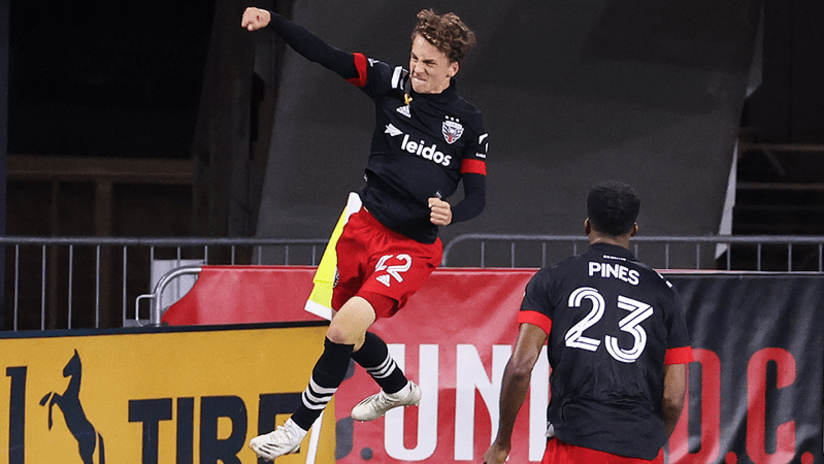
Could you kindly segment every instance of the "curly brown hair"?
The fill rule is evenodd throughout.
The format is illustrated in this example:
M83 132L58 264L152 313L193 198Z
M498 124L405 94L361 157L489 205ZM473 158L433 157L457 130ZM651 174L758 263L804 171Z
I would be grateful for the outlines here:
M475 33L467 27L460 17L452 12L438 15L431 9L423 9L417 15L418 21L411 35L413 41L418 34L447 56L451 62L461 63L469 51L476 43Z

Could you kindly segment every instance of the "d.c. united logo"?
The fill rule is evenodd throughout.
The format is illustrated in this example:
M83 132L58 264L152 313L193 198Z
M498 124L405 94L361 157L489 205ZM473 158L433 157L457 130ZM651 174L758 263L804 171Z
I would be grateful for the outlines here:
M442 124L442 133L446 142L451 144L458 140L462 135L464 130L463 126L459 123L457 118L446 116L446 120Z

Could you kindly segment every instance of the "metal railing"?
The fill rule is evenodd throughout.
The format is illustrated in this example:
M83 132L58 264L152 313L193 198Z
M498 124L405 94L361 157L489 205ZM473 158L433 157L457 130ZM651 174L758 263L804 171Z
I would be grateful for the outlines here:
M161 326L162 316L169 305L164 305L163 296L165 290L169 284L184 275L191 275L198 276L203 266L189 265L176 268L166 273L158 280L152 293L140 295L135 301L135 314L134 325L142 325L146 324L154 326ZM141 300L149 300L150 306L149 318L146 322L139 319L139 308Z
M630 246L635 256L654 268L663 269L793 272L824 272L824 236L639 236L632 239ZM568 256L582 253L588 245L588 237L581 235L546 235L466 234L455 237L445 245L442 266L513 267L544 267Z
M156 318L159 298L146 308L139 307L147 292L157 293L157 284L150 279L152 262L169 259L178 269L193 260L204 265L249 264L317 266L328 239L209 238L15 237L0 237L6 263L3 321L2 330L33 330L119 327ZM711 236L703 237L635 237L631 243L633 254L656 269L715 270L773 272L824 272L823 258L824 236ZM442 265L449 267L542 267L586 250L587 238L581 236L466 234L454 238L445 245Z
M132 324L134 320L149 319L138 314L140 309L131 305L139 295L153 290L151 279L152 263L158 260L170 260L182 263L194 260L204 264L256 264L316 266L329 239L218 238L127 238L105 237L9 237L0 237L5 260L3 331L119 327Z

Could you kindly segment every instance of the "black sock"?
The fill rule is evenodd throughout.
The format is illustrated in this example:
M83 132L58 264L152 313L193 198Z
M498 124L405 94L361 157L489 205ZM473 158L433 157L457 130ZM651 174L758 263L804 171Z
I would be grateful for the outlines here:
M367 331L365 341L362 347L356 352L351 355L352 359L365 369L386 393L396 393L406 385L408 381L404 374L392 358L386 344L380 337L373 333Z
M309 384L304 391L301 397L301 403L292 416L293 422L304 430L308 430L320 415L344 379L349 367L349 361L352 355L353 345L337 344L326 338L324 351L314 367Z

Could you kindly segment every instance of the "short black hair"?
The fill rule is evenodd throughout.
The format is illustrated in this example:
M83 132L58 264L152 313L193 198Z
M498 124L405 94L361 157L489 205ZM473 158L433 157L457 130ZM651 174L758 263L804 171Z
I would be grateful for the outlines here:
M597 184L590 189L587 199L587 214L592 228L603 234L615 237L625 235L631 232L640 209L640 200L632 187L625 183L617 181L608 181Z

